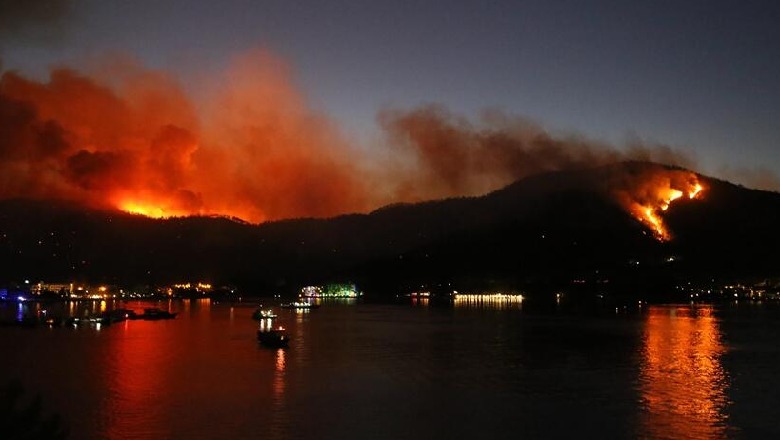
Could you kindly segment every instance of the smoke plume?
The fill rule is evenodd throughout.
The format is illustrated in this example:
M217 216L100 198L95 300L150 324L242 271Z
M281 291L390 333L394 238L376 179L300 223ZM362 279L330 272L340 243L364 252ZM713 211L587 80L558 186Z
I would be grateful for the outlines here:
M252 222L295 217L320 217L371 210L387 203L486 193L532 173L586 166L594 166L627 159L651 160L686 166L690 160L668 147L633 143L621 149L575 136L554 136L528 120L493 111L474 122L433 105L407 111L392 109L381 111L378 120L386 135L384 143L361 148L351 145L328 117L312 110L294 84L290 67L267 51L255 51L236 58L222 76L213 79L207 97L195 103L171 74L148 70L129 59L114 60L89 73L67 68L53 69L47 81L34 81L14 72L5 72L0 79L0 198L60 198L101 208L116 208L153 216L220 214L238 217Z
M167 75L124 63L121 69L104 69L112 74L109 82L68 69L53 70L47 83L39 83L7 71L0 80L0 191L3 197L64 198L99 207L115 207L152 215L229 214L252 221L309 215L322 216L365 209L359 171L345 143L326 119L310 111L291 83L285 65L267 53L259 52L238 59L225 75L222 88L201 116L176 82Z
M636 140L622 149L576 136L556 137L531 121L494 111L485 113L478 125L452 114L442 107L432 105L405 112L388 109L380 114L380 123L389 135L391 147L402 156L412 160L411 172L399 179L398 197L413 199L425 199L459 195L476 195L501 187L519 178L542 172L603 165L624 160L654 161L670 165L689 166L691 159L667 146L661 145L647 146Z

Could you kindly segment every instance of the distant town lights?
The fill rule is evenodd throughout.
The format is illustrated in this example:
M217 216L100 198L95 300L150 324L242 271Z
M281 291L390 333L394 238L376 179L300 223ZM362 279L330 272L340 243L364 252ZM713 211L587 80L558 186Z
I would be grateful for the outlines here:
M361 294L354 284L344 283L333 283L323 286L306 286L301 288L300 295L301 297L310 298L356 298L362 295Z

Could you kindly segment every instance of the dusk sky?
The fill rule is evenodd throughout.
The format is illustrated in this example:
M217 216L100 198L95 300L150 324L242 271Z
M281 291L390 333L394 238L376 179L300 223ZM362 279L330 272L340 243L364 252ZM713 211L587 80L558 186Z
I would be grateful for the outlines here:
M233 58L253 49L264 49L289 66L292 82L313 112L328 116L344 138L370 152L383 132L376 114L387 109L408 110L435 103L455 115L477 121L482 111L492 109L531 120L557 136L576 135L620 148L627 143L664 144L691 157L697 171L755 186L778 189L777 171L780 165L780 2L727 0L655 1L594 0L590 1L309 1L82 1L46 0L50 13L31 10L23 1L2 0L5 17L0 19L0 57L3 69L46 82L49 67L66 65L75 69L107 54L135 56L146 68L169 71L196 102L208 87L206 80L225 70Z

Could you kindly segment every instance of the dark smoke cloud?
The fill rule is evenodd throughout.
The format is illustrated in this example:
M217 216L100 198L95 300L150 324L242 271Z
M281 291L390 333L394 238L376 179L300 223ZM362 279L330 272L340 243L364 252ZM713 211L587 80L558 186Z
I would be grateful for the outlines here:
M68 181L85 190L98 191L104 188L117 186L128 179L130 170L136 169L135 158L128 153L124 152L101 151L93 152L82 150L66 158L65 176Z
M12 99L0 93L0 194L21 197L37 197L64 196L66 192L58 183L50 180L52 168L56 168L69 146L66 132L56 121L39 119L36 108L29 103Z
M406 176L395 178L402 183L398 189L398 195L403 198L421 199L470 194L480 194L500 187L520 178L542 172L602 165L624 160L655 161L669 165L690 166L692 160L687 156L665 145L645 145L635 140L622 149L576 136L556 137L531 121L496 111L485 113L478 124L453 114L441 106L431 105L409 111L387 110L380 113L379 122L388 134L390 147L413 160L411 169L406 165Z
M134 93L129 98L93 79L68 69L52 70L48 83L42 83L27 79L14 72L5 72L0 79L0 192L1 197L63 198L101 207L116 205L114 197L124 191L163 189L172 193L183 190L182 160L173 156L184 155L193 152L194 136L184 129L175 127L173 123L187 124L192 113L185 105L176 108L173 103L182 103L179 89L161 79L145 78L134 86L132 78L124 85ZM163 95L156 92L161 89L168 89Z
M289 66L267 51L253 51L237 58L222 76L215 79L212 95L195 105L175 80L164 72L150 71L128 58L113 60L90 75L68 68L53 69L47 82L34 81L11 71L0 76L0 197L64 198L97 207L110 207L157 215L224 214L255 222L274 219L311 216L318 217L365 211L390 203L486 193L526 176L540 172L601 165L627 159L651 160L676 165L689 165L690 159L668 147L633 141L621 148L575 136L556 136L531 121L496 111L487 112L476 122L452 113L439 105L406 110L384 110L378 117L386 137L384 144L359 149L347 142L335 124L325 116L310 109L293 81Z

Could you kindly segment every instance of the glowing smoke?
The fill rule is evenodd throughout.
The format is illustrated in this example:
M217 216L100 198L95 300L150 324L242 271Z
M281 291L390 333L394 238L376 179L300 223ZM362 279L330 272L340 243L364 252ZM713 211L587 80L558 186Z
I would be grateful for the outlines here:
M679 200L702 198L705 188L697 175L691 171L660 166L654 166L644 163L628 163L614 169L608 177L604 187L619 203L624 209L638 220L647 226L656 238L661 241L667 241L672 238L672 234L668 229L663 218L663 213Z
M47 83L34 82L7 71L0 81L0 193L4 197L63 198L99 207L116 207L148 214L171 215L198 214L227 214L253 221L308 215L322 216L365 209L360 173L350 150L326 119L311 112L290 82L284 65L267 53L259 52L240 58L226 74L224 85L201 116L196 114L194 106L171 77L126 63L119 69L105 69L114 74L108 82L67 69L53 70Z
M690 161L668 147L635 145L622 149L576 137L556 137L531 122L497 112L488 113L474 123L433 105L408 111L384 110L378 119L386 134L386 144L357 149L348 143L330 119L311 110L293 83L289 66L264 50L239 56L211 88L211 96L195 104L172 77L163 72L150 71L127 59L111 62L90 75L66 68L53 69L47 82L36 82L13 72L5 72L0 80L0 197L61 198L101 208L117 208L153 216L212 214L236 216L252 222L291 217L327 216L376 208L386 203L485 193L525 176L539 172L605 164L629 158L685 165Z

